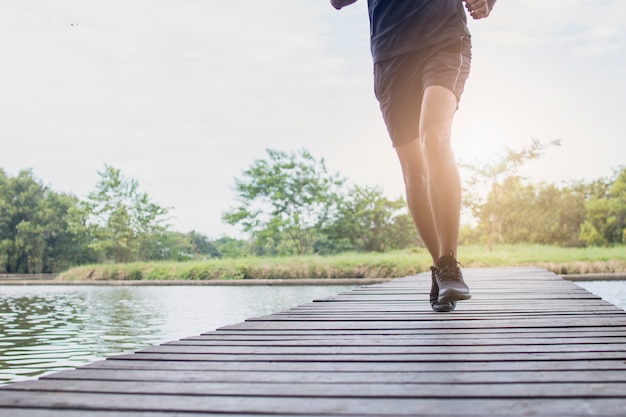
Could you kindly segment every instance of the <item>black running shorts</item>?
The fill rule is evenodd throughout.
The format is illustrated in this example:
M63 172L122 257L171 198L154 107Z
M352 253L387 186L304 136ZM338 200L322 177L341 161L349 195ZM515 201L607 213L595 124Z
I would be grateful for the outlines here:
M471 38L463 36L452 38L435 45L378 62L374 66L374 89L391 139L394 147L398 146L418 138L419 134L420 115L424 90L429 86L438 85L446 88L455 93L458 102L462 94L464 86L469 74L471 59Z

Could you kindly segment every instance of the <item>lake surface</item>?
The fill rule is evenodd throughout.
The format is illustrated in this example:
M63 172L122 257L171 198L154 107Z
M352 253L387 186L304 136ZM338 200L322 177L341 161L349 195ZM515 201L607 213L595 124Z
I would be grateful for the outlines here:
M355 286L239 286L235 287L185 286L114 287L82 286L0 286L0 384L38 377L46 373L73 368L111 356L210 331L222 326L241 322L248 318L269 314L352 289ZM626 281L598 281L575 283L621 308L626 310Z
M68 286L0 286L0 384L38 377L46 373L72 368L110 356L210 331L222 326L241 322L248 318L274 313L321 298L325 298L350 289L354 286L170 286L128 287Z
M590 292L617 306L622 309L626 310L626 281L581 281L575 283Z

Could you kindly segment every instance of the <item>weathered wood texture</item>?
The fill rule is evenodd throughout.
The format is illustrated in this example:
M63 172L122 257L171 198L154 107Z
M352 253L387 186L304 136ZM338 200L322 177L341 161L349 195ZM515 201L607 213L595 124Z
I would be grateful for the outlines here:
M457 312L433 314L428 303L429 275L423 274L365 287L276 314L256 318L201 335L101 361L73 370L52 374L38 380L11 384L0 389L0 416L96 417L129 416L159 417L220 415L245 416L275 415L328 416L626 416L626 316L625 312L545 270L532 268L466 269L465 276L472 289L473 299L458 304Z

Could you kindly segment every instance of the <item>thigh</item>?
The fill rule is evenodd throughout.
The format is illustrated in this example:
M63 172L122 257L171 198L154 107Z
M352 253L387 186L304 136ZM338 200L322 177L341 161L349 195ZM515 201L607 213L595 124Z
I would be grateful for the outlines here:
M426 87L424 93L421 108L420 124L419 129L420 136L423 141L430 140L434 136L438 140L449 140L451 135L451 129L454 115L456 111L458 102L455 94L448 88L436 85Z
M436 140L440 145L450 141L452 121L470 71L471 57L471 48L470 37L454 37L432 47L426 61L423 78L424 90L421 108L419 134L423 141Z
M464 36L447 39L429 49L429 54L426 58L423 75L423 82L424 88L431 86L441 86L453 92L458 102L464 90L465 84L469 76L471 64L471 38Z
M447 93L433 87L440 87L447 90L454 97L454 109L456 109L469 73L471 58L471 45L469 37L454 37L423 49L403 54L393 58L376 63L374 67L374 88L392 143L396 148L421 136L423 125L433 126L433 117L440 121L451 119L451 115L446 113L438 116L435 112L449 108L442 103L449 98ZM428 123L421 122L424 116L428 117ZM427 97L426 90L430 90Z
M423 80L423 67L424 61L421 57L421 51L416 51L376 63L374 69L374 89L390 138L395 148L418 138L422 100L422 94L424 89Z

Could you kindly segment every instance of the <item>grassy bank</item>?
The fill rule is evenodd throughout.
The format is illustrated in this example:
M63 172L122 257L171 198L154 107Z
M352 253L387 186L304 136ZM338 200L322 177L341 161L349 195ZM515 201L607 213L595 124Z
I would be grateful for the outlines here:
M59 275L58 279L71 281L76 280L211 280L257 279L332 278L377 278L400 277L426 271L430 268L431 262L429 255L423 248L414 250L376 254L345 254L327 257L311 256L291 257L226 259L191 262L161 262L91 265L74 268ZM467 246L459 249L460 260L465 267L514 266L539 266L560 274L572 274L626 272L626 247L604 248L564 248L534 245L498 245L490 252L483 246Z

